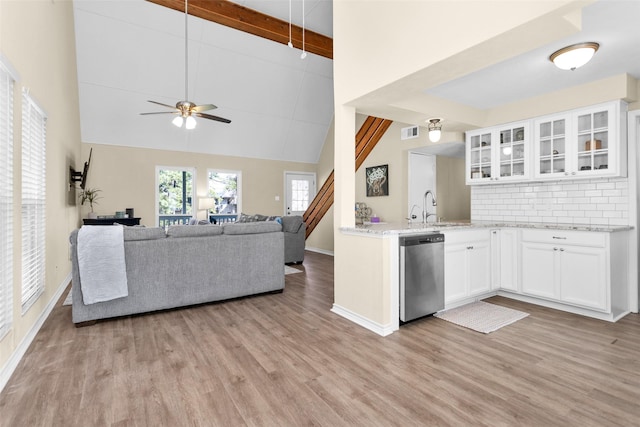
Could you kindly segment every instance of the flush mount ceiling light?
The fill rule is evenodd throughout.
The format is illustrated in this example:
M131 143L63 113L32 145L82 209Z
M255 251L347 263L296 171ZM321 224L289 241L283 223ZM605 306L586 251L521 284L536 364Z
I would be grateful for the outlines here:
M574 70L586 64L593 56L599 47L599 44L595 42L586 42L584 43L580 43L568 46L558 50L548 57L557 67L563 70Z
M432 118L427 120L428 124L428 130L429 140L432 142L438 142L441 137L441 130L442 126L440 118Z

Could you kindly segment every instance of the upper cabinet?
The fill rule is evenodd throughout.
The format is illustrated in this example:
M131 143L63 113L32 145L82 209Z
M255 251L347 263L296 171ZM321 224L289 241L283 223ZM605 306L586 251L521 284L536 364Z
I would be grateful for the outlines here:
M507 181L548 180L627 176L626 103L617 101L586 108L533 119L524 122L467 132L467 184L496 183ZM481 143L483 138L488 141L485 145L491 148L491 164L477 160L487 158L486 153L478 153L474 148L475 137Z
M530 129L529 122L518 122L470 132L467 133L467 174L466 178L467 184L474 183L483 183L501 181L521 181L529 178L530 160Z
M626 176L626 140L625 136L626 124L626 104L619 102L613 102L534 120L534 141L535 153L534 178L546 178L618 176Z

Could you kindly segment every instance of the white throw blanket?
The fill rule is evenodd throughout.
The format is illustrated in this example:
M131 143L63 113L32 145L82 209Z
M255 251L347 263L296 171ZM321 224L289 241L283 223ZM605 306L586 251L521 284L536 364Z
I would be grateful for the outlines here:
M84 304L91 304L111 300L128 296L128 289L126 273L123 230L122 224L112 226L82 226L78 232L77 241L77 250L79 272Z

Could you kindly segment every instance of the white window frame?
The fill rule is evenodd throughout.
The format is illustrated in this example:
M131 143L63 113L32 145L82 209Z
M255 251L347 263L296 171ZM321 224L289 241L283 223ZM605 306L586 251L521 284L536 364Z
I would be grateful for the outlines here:
M215 173L236 174L237 178L237 210L236 214L238 218L242 212L242 171L238 170L231 170L215 168L207 169L207 196L205 197L209 197L210 193L210 188L209 177L211 173Z
M22 186L21 206L22 226L22 294L21 301L23 316L45 290L46 250L45 245L46 225L46 130L47 114L38 104L29 93L29 89L23 88L22 101Z
M192 210L191 217L197 217L197 204L196 200L197 188L197 176L195 167L162 166L156 166L155 173L155 184L154 188L155 198L154 210L155 220L155 225L159 227L160 223L159 202L160 202L159 193L159 171L164 170L187 171L191 173L193 181L191 194L192 204L191 203Z
M13 196L13 148L14 144L13 131L14 88L17 80L17 74L6 59L0 53L0 187L2 191L0 195L0 340L7 335L12 326L13 316L13 212L14 205Z

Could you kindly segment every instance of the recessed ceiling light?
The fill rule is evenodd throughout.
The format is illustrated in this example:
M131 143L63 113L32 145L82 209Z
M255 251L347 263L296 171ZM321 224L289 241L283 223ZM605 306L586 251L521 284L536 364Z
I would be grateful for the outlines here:
M595 42L587 42L583 43L580 43L568 46L558 50L548 57L558 68L565 70L574 70L586 64L593 56L599 47L599 44Z

